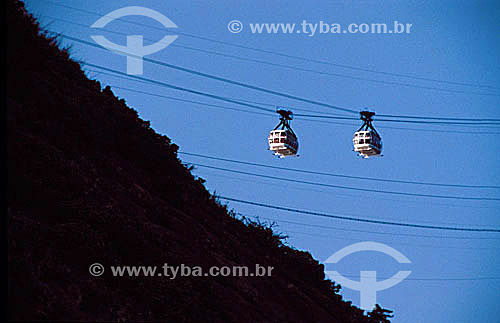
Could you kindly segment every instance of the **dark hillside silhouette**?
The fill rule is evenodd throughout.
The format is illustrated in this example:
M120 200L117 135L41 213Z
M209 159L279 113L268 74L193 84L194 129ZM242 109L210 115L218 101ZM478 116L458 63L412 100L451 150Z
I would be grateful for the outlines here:
M281 237L263 224L239 221L205 189L202 179L196 178L179 160L176 153L178 147L167 138L154 132L123 99L117 98L109 87L102 89L99 82L88 79L66 50L59 48L57 39L43 33L35 19L26 12L21 1L7 0L8 44L7 49L8 185L8 316L10 321L135 321L206 322L383 322L379 315L370 318L339 296L339 286L325 279L324 268L306 252L296 250L283 244ZM275 267L271 277L178 277L174 280L163 277L112 277L109 265L161 266L165 263L201 267L244 265L254 269L255 264ZM88 269L92 263L102 263L107 271L100 277L91 276Z

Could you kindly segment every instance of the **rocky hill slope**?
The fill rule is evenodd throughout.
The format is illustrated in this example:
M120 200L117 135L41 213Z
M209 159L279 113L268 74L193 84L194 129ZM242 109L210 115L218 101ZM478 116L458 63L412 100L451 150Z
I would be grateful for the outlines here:
M123 100L116 97L110 88L102 89L99 82L88 79L66 50L59 48L57 41L42 32L34 18L26 12L21 1L7 0L8 44L7 48L8 186L8 314L11 321L158 321L183 322L382 322L375 313L369 316L340 297L339 286L324 278L323 267L306 252L298 251L283 244L282 239L266 226L238 220L205 189L202 180L193 176L177 157L177 146L166 137L156 133ZM165 263L200 267L245 265L252 269L257 264L274 267L271 277L159 277L113 277L109 266L126 265L161 266ZM94 278L89 272L89 265L100 262L106 268L103 275Z

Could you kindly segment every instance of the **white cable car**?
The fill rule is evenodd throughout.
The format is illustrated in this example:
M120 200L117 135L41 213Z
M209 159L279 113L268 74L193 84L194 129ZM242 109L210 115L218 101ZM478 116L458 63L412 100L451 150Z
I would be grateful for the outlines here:
M298 142L297 137L289 125L289 121L292 120L292 112L284 110L277 110L277 113L281 115L280 119L280 123L271 131L268 138L269 146L269 150L274 151L274 155L276 155L282 158L289 156L296 156L298 149Z
M372 156L380 156L382 151L382 141L380 136L373 126L372 123L372 118L375 114L374 112L362 111L360 113L363 124L354 134L353 141L354 151L358 152L358 155L364 158L368 158Z

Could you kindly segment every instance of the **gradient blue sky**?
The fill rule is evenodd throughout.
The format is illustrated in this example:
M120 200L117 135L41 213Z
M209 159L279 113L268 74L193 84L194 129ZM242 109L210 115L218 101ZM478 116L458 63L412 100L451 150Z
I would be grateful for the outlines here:
M226 42L350 66L456 82L485 84L498 87L490 90L403 78L290 59L180 35L170 47L147 57L262 87L357 110L367 107L381 114L483 118L499 118L500 6L496 1L303 1L86 1L26 1L27 7L49 29L92 42L90 35L102 34L115 43L125 45L125 36L87 28L102 15L124 6L135 5L156 9L178 25L177 31ZM498 142L498 128L477 127L402 125L374 123L383 137L385 157L361 161L352 150L352 136L360 122L347 121L336 124L294 120L292 126L299 138L301 157L279 160L266 150L268 132L278 123L278 117L243 113L153 97L121 89L115 89L157 132L168 135L183 151L265 164L341 174L413 181L500 186ZM395 287L378 293L378 304L395 311L394 322L499 322L500 280L453 280L500 277L499 234L437 231L355 223L229 203L237 212L278 222L277 230L289 235L288 243L298 249L310 251L316 259L323 261L336 251L355 242L374 241L384 243L402 252L413 262L404 266L384 254L372 252L354 254L327 268L348 275L359 275L359 270L376 270L379 278L389 277L400 270L412 270L410 277ZM453 200L410 197L324 188L239 175L198 167L194 173L207 180L207 187L221 195L270 204L372 219L425 224L491 228L500 226L498 202ZM354 187L431 194L485 197L499 197L499 189L447 188L376 182L298 174L182 156L185 161L263 174ZM144 77L218 95L322 112L336 111L238 87L145 63ZM247 23L300 23L304 20L313 23L391 23L395 20L413 25L410 34L316 34L313 38L303 34L251 34ZM276 63L357 77L469 92L493 93L497 96L450 92L378 83L310 73L258 64L186 49L174 45L187 46ZM245 108L160 87L122 79L94 72L88 72L102 83L230 107ZM74 43L71 50L73 58L126 72L126 58L110 52ZM128 34L142 34L146 39L160 40L166 33L160 30L114 20L105 29ZM235 19L242 21L245 29L236 35L228 32L227 23ZM160 23L145 17L130 16L127 20L160 28ZM343 289L344 297L359 305L359 292ZM94 12L98 15L73 10L56 4L62 4ZM458 132L417 131L413 129L453 130ZM368 230L383 234L353 232L344 230ZM459 133L461 131L491 132L486 134ZM322 226L317 228L283 221ZM57 20L65 19L83 26ZM419 237L396 234L424 235Z

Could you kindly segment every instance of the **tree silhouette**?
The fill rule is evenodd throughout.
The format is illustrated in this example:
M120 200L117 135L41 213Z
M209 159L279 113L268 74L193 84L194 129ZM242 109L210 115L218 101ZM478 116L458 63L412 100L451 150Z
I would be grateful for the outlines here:
M389 318L393 317L392 313L393 311L386 309L381 308L378 304L376 304L374 309L370 312L367 313L368 317L370 318L372 322L377 323L390 323L390 322Z

